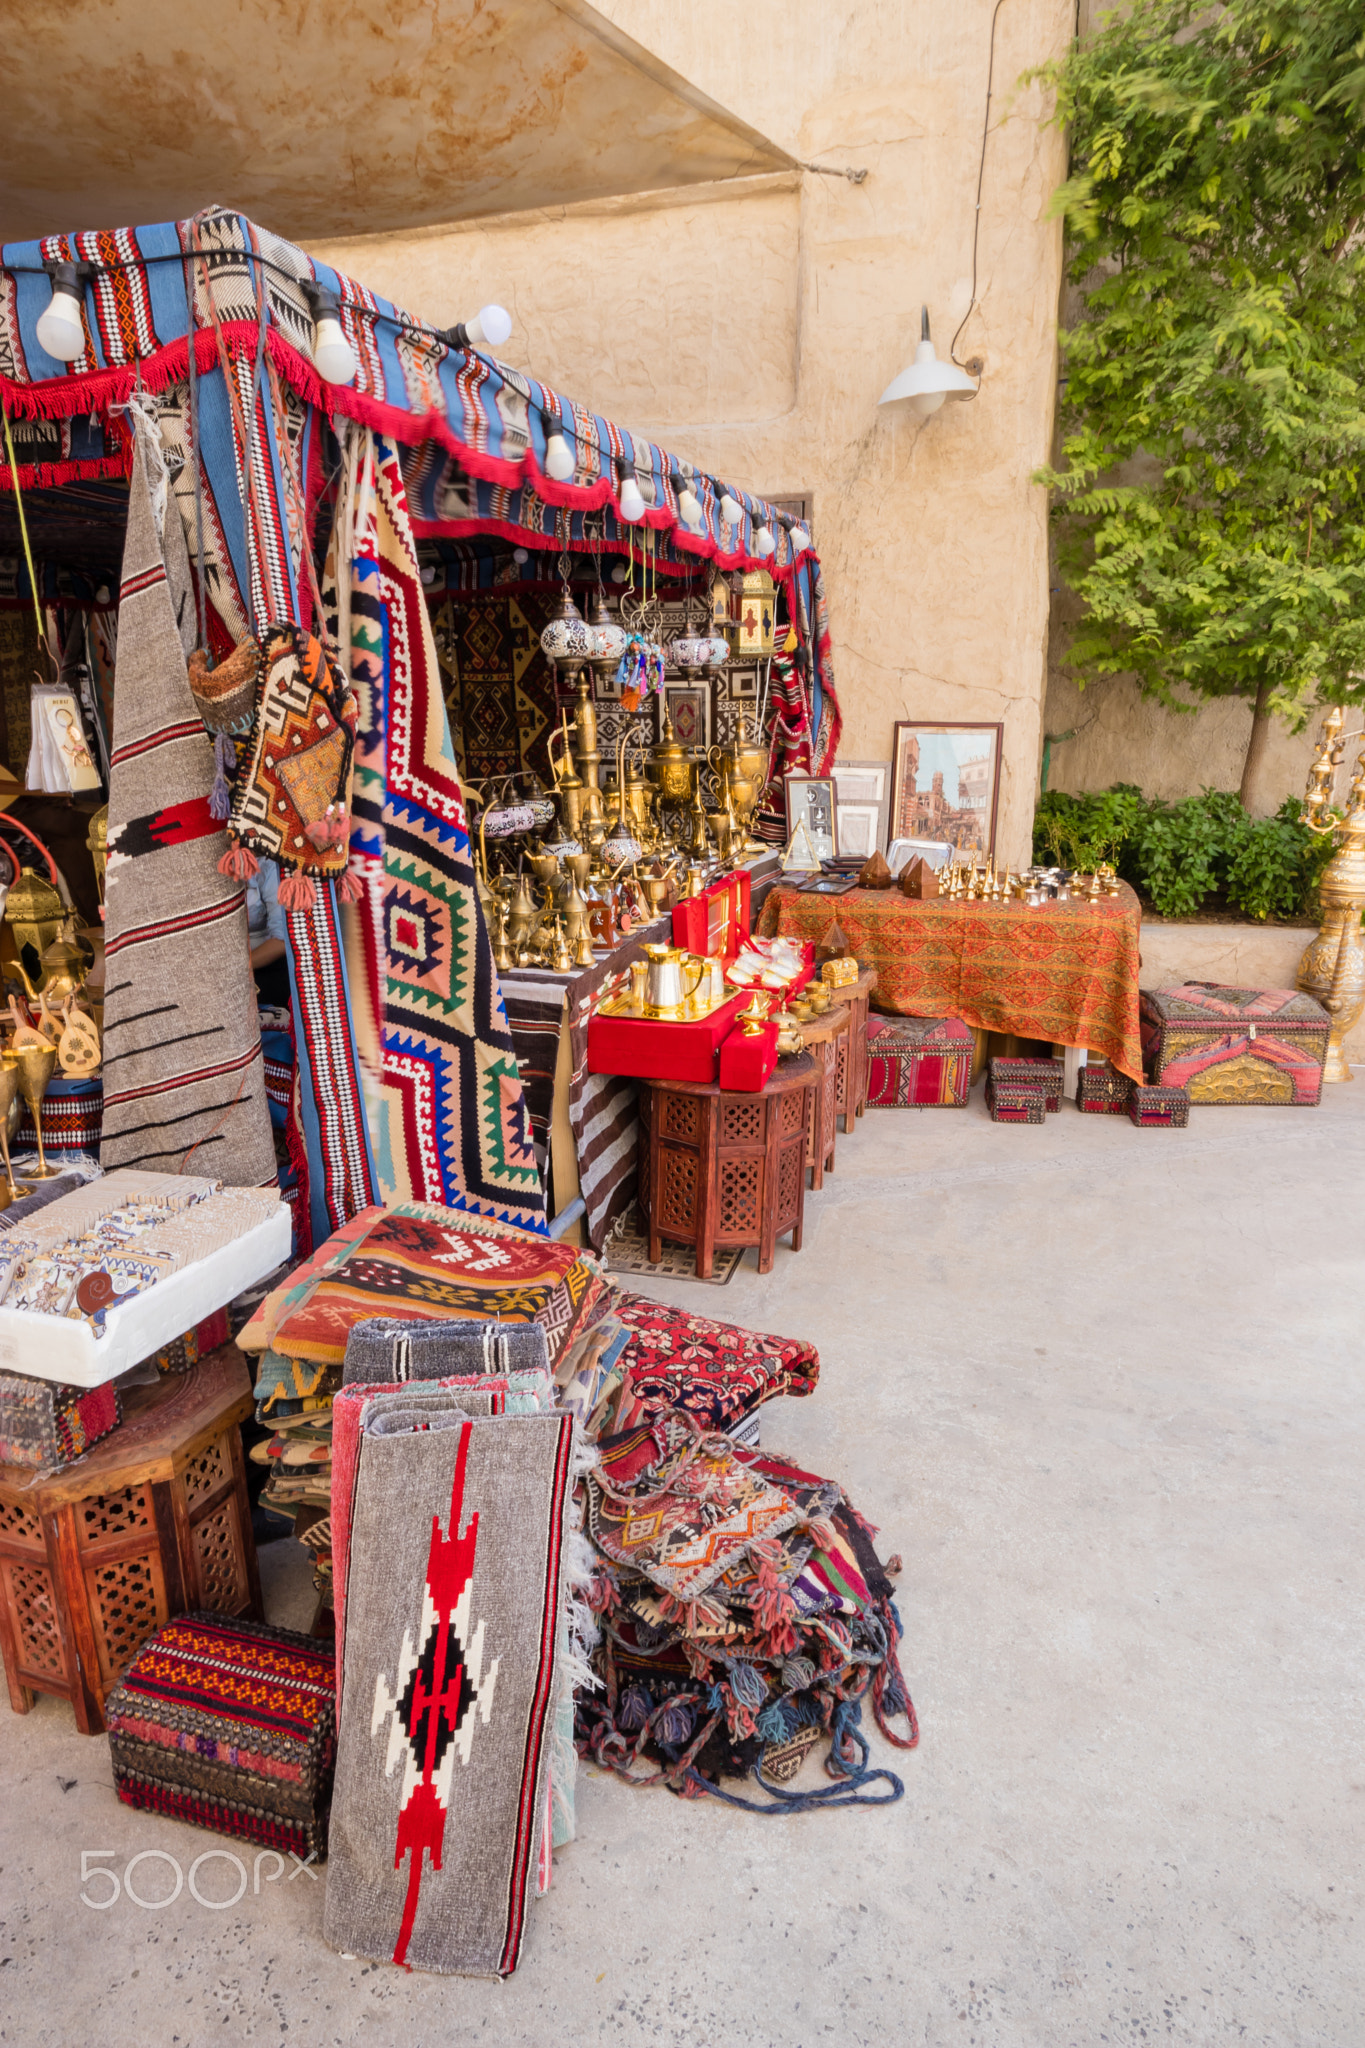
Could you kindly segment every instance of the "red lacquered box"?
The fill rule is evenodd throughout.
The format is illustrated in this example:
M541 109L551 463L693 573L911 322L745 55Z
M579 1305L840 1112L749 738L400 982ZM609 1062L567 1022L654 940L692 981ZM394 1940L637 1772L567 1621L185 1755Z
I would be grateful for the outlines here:
M718 1081L723 1090L755 1094L761 1091L774 1072L777 1062L778 1025L770 1019L765 1021L760 1031L750 1035L742 1025L736 1024L720 1047Z
M594 1014L588 1025L588 1071L637 1078L711 1083L716 1079L717 1058L721 1044L731 1031L739 1010L748 1002L750 991L739 991L722 1006L701 1020L668 1020Z
M681 899L672 912L673 945L702 956L713 955L728 960L733 958L750 934L751 902L751 877L747 869L731 871L710 885L701 895Z

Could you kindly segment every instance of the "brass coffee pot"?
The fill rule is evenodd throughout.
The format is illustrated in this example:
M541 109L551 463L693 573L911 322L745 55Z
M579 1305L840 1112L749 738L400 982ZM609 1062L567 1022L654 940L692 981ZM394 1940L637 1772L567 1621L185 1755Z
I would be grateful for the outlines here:
M664 944L648 944L642 949L648 963L645 997L646 1014L658 1017L677 1017L689 997L695 993L706 971L704 962L681 949ZM695 972L689 986L685 982L685 977L691 969Z
M661 738L650 756L650 773L661 802L673 805L684 805L691 802L694 785L694 770L685 748L676 738L670 718L665 710Z

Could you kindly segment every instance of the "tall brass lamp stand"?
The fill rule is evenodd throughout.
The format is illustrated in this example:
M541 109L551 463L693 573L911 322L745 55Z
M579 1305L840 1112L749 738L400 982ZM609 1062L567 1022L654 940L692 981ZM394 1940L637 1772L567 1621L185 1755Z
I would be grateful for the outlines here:
M1324 1073L1325 1081L1347 1082L1353 1077L1342 1046L1365 1006L1365 942L1361 921L1365 905L1365 749L1359 755L1344 815L1335 816L1332 805L1335 778L1348 738L1362 738L1364 734L1343 735L1344 709L1335 706L1323 724L1318 753L1310 773L1302 820L1315 834L1336 834L1339 847L1323 873L1320 890L1323 919L1320 930L1301 958L1296 985L1322 1002L1333 1019Z

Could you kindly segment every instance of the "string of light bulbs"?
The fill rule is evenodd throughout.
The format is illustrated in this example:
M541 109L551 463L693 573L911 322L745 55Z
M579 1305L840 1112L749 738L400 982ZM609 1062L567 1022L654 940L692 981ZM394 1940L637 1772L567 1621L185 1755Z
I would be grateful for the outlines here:
M205 251L148 253L137 261L51 258L38 265L5 265L12 275L48 275L53 289L49 304L36 323L37 341L54 360L72 362L82 354L87 340L81 292L101 275L168 262L193 263L204 259ZM323 381L338 387L352 383L359 365L341 324L341 298L333 288L298 274L257 250L240 251L248 266L257 264L287 280L304 296L313 318L312 362ZM492 302L470 320L441 330L415 317L369 306L362 309L369 317L390 323L401 333L426 336L447 346L476 352L499 348L512 334L511 315ZM598 458L599 474L609 465L616 480L618 513L624 523L635 525L645 518L647 503L637 464L614 459L595 431L585 437L576 418L572 431L575 442L586 440ZM557 482L570 482L578 468L562 415L527 397L528 410L539 416L545 440L544 475ZM713 478L721 523L737 529L747 515L752 521L755 554L766 561L777 548L768 519ZM704 530L704 511L693 485L695 472L688 468L668 472L681 523L691 533ZM811 538L804 524L774 508L773 514L789 534L797 555L811 548ZM651 470L649 502L655 497Z

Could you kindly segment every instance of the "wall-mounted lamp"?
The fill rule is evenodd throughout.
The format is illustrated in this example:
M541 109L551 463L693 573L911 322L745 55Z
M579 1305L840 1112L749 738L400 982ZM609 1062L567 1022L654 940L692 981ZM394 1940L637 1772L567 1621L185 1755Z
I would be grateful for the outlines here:
M52 294L49 304L36 323L37 338L41 347L55 360L70 362L79 358L85 346L85 332L82 313L82 287L96 273L91 265L65 260L54 260L43 265L52 280Z
M919 415L926 417L940 409L946 399L969 400L976 395L978 386L966 372L950 362L939 362L931 339L927 306L923 306L921 336L913 363L891 382L878 402L882 405L906 399Z

